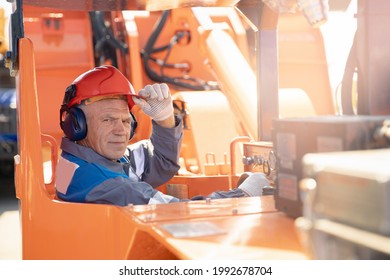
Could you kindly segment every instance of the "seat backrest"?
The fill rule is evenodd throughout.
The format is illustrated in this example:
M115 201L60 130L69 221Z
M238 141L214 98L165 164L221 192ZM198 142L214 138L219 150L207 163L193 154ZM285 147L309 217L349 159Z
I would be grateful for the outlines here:
M74 79L82 73L94 67L93 39L88 12L76 11L56 10L52 8L44 8L25 5L23 8L25 36L32 40L34 47L36 82L38 98L40 123L42 133L49 134L53 136L58 140L62 134L59 124L59 111L64 95L65 90ZM57 17L59 13L62 17Z

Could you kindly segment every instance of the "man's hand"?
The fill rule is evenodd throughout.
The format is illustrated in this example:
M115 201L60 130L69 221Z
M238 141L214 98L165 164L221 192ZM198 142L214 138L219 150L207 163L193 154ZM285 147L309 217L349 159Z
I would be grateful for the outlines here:
M245 192L248 196L259 196L263 195L263 188L266 187L270 186L270 183L266 177L265 174L259 172L257 173L249 173L249 176L237 187L240 189Z
M149 116L159 124L166 127L174 127L173 107L171 95L167 84L163 83L161 84L157 84L148 85L141 89L138 94L143 99L133 97L133 101L143 110L143 112Z

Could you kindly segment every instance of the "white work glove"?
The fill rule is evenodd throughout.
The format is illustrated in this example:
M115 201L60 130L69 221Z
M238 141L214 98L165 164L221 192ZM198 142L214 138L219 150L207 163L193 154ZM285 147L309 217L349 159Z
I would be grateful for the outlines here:
M171 95L167 84L163 83L161 84L148 85L141 89L138 94L141 98L133 97L134 103L138 105L143 111L146 114L156 121L161 121L166 119L173 114L173 107Z
M263 193L263 187L271 185L270 184L264 173L252 173L237 187L246 193L247 195L252 197L255 196L261 196Z

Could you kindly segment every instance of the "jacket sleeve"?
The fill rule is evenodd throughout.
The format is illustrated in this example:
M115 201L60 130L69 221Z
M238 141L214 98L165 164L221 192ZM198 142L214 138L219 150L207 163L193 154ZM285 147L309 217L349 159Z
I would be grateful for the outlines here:
M128 150L130 161L130 166L125 170L131 178L131 173L135 173L139 179L149 184L155 188L162 184L166 183L170 179L178 172L179 168L178 162L182 140L183 129L182 126L182 121L176 117L176 126L173 128L164 128L152 121L153 125L152 135L151 135L150 140L144 140L130 146Z
M119 177L112 178L105 181L91 190L86 196L85 201L90 203L111 204L121 206L126 206L130 204L138 205L147 204L160 204L165 203L178 202L179 199L162 193L152 188L149 184L142 182L133 182L127 178L117 176Z

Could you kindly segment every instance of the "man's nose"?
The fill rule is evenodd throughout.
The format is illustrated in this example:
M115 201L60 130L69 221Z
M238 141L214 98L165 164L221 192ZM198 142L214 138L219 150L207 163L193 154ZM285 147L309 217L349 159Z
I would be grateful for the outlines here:
M128 129L125 124L124 122L123 124L123 122L119 120L115 122L114 131L115 133L120 134L124 134L126 133Z

